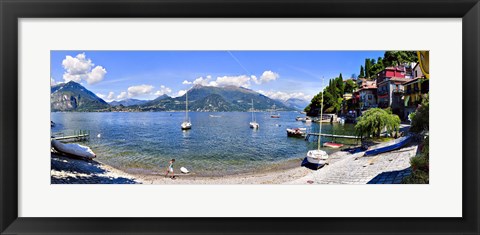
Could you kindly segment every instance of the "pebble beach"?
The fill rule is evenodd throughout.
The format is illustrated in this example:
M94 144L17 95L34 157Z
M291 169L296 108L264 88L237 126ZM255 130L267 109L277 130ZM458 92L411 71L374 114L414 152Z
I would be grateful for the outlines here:
M51 184L176 184L222 184L226 185L231 184L399 184L405 176L411 173L409 159L417 154L417 145L410 145L401 149L375 156L363 157L363 152L352 154L342 151L331 154L327 165L317 170L312 170L301 166L302 159L295 159L287 161L277 166L260 171L219 177L205 177L195 176L194 171L190 174L181 174L179 169L175 169L175 180L164 176L165 172L145 174L133 174L122 171L95 160L86 161L79 159L74 159L52 153Z

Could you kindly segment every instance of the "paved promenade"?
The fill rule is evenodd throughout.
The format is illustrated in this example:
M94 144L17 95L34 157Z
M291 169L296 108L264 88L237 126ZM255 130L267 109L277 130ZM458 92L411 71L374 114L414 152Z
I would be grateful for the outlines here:
M338 155L330 159L329 164L318 170L302 178L287 183L289 184L303 184L307 183L312 184L400 184L403 178L411 173L409 159L415 155L417 150L417 146L411 146L396 151L369 157L363 157L363 152L358 153L351 155Z

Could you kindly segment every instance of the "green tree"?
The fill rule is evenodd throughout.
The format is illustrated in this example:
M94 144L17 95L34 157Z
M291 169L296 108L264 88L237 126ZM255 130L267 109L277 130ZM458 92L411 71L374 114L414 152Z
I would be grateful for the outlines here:
M366 78L370 78L371 76L370 71L371 73L371 60L368 58L366 58L365 61L365 74Z
M360 73L358 77L359 78L365 78L364 67L362 66L360 66Z
M358 136L363 137L380 137L382 130L387 129L385 130L393 136L393 132L398 132L400 124L400 119L396 114L391 114L387 111L379 108L371 108L363 113L357 120L357 124L355 126L356 131Z
M353 81L351 80L347 80L347 82L345 84L344 92L347 93L353 93L353 91L357 88L357 84Z
M386 51L384 54L383 62L385 66L386 67L391 66L395 66L410 62L418 62L418 58L416 52L417 51Z

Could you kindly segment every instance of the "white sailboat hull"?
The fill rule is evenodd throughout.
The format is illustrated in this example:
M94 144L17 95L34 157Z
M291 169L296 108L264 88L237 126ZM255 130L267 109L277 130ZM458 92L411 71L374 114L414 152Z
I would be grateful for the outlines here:
M181 125L182 130L184 130L191 129L192 125L190 122L183 122Z
M69 155L81 158L88 159L92 159L96 157L96 155L89 147L78 144L65 144L57 140L52 140L51 142L51 146L56 150L59 152Z
M250 122L250 128L257 129L259 128L259 124L255 122Z
M307 161L312 164L320 165L324 165L326 162L328 158L328 155L325 151L321 150L311 150L307 152Z

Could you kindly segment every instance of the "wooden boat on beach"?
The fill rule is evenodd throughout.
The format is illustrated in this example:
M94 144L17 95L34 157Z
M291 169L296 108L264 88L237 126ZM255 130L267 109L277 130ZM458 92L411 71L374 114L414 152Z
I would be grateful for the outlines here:
M333 142L327 142L322 146L334 148L339 148L345 145L342 144Z
M65 144L57 140L52 139L54 140L51 140L51 145L55 150L68 156L70 156L85 159L92 159L96 157L96 155L89 147L78 144L70 143L72 144Z
M389 142L388 143L379 145L367 150L364 154L364 156L371 156L391 151L402 148L403 147L410 141L411 136L405 136Z

